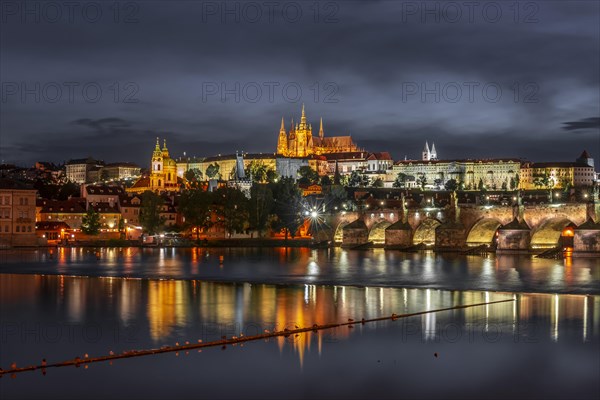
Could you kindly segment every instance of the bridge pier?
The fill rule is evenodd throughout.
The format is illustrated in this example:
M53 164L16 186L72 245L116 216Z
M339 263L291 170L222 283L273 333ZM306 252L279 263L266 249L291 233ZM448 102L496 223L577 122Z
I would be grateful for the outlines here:
M446 222L439 226L435 230L435 251L462 251L466 246L466 242L467 232L465 226L459 222Z
M362 218L356 220L343 227L342 247L353 247L361 245L368 244L369 230Z
M390 249L400 249L410 247L412 244L412 227L406 222L400 220L386 228L385 233L385 248Z
M525 221L520 221L515 217L511 222L505 225L501 226L498 230L497 253L529 253L530 249L531 234L531 230Z
M573 257L596 257L600 256L600 224L596 223L590 218L584 223L574 229L574 238Z

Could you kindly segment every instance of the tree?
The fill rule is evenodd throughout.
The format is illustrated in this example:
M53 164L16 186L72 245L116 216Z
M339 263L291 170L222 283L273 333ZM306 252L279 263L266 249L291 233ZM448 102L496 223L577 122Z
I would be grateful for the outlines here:
M57 198L58 196L58 200L66 200L71 197L78 197L80 194L80 185L70 181L68 181L60 187L58 193Z
M347 200L348 196L346 189L340 185L331 185L325 197L325 203L330 207L339 207Z
M273 223L274 228L278 230L285 229L285 238L287 241L288 234L294 237L299 227L303 222L303 218L301 214L301 208L302 196L300 191L292 178L284 177L275 184L273 188L274 203L274 212L277 219Z
M396 177L395 181L393 183L393 187L398 188L405 188L408 177L405 173L399 172Z
M248 208L249 202L245 195L239 189L228 187L224 187L217 189L214 193L214 202L216 206L216 211L218 218L230 237L234 232L238 232L244 230L248 221Z
M364 187L368 186L369 180L369 178L362 173L362 172L358 170L354 170L351 174L348 182L348 186L353 187Z
M514 177L511 177L509 182L509 186L510 190L515 190L517 186L516 181Z
M299 184L308 185L318 182L319 177L317 172L313 170L310 166L303 166L298 169L298 175L301 177L297 180Z
M384 183L382 179L381 178L377 178L372 182L371 186L375 188L382 188L384 185Z
M428 184L427 179L425 175L426 174L421 174L418 178L418 180L417 180L422 190L424 190L426 185Z
M254 183L250 190L249 219L250 227L258 231L260 236L267 227L268 222L273 209L274 200L272 190L266 185Z
M191 187L197 187L200 180L201 181L203 177L202 171L196 168L193 169L190 169L185 172L184 176L186 180Z
M123 218L122 215L119 219L118 224L118 230L120 235L120 239L123 239L125 236L125 223Z
M209 165L206 170L206 175L209 179L213 179L218 178L220 168L219 164L215 163Z
M341 176L339 171L339 167L337 162L336 160L335 166L334 179L333 181L334 185L340 185L341 183Z
M272 183L276 182L279 176L278 175L275 169L271 168L268 168L266 174L268 183Z
M165 222L165 218L161 216L161 212L164 201L160 195L148 190L142 194L141 204L139 217L140 223L144 230L150 234L155 234L159 232Z
M478 184L478 187L479 191L485 191L486 189L486 187L481 177Z
M252 181L261 183L267 181L267 168L265 164L261 161L257 160L254 160L249 163L248 170L252 177Z
M453 191L457 190L459 185L455 179L449 179L444 185L445 189L449 191Z
M90 204L86 213L83 217L81 225L82 232L88 235L99 235L101 225L100 221L100 217L99 213L95 211L93 207Z
M507 191L508 187L507 179L505 179L502 183L501 188L503 191Z
M195 228L196 234L196 240L199 240L200 231L210 228L211 224L211 209L213 201L212 193L204 191L200 189L194 189L183 192L179 201L179 209L185 219L185 224L186 226Z
M321 179L320 185L321 184L323 186L328 186L332 185L332 181L331 179L328 175L324 175Z

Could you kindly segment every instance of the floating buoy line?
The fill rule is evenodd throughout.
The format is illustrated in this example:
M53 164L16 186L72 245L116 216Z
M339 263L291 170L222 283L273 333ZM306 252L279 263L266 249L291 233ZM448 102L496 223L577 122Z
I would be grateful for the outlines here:
M37 370L41 370L44 374L48 368L53 368L73 366L77 367L82 366L88 368L88 364L128 358L152 355L164 353L185 351L220 346L224 348L229 345L277 337L287 337L301 333L312 332L346 326L352 328L356 325L374 322L399 319L433 313L515 301L515 298L502 300L457 306L405 314L394 314L376 318L356 320L349 318L347 323L315 324L310 327L304 327L271 332L267 330L261 334L249 336L233 336L229 338L224 337L220 340L205 342L199 339L197 343L186 342L182 344L177 343L173 346L163 346L159 348L124 351L118 354L111 351L105 356L91 357L86 353L83 358L79 357L61 362L48 363L44 357L40 365L32 365L20 368L13 362L8 370L0 369L0 377L7 373L13 376L18 373Z

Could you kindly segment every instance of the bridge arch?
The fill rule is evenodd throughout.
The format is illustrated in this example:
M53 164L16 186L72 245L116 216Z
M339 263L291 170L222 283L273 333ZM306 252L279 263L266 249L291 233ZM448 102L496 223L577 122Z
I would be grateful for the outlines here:
M416 245L420 244L433 245L435 244L435 231L437 227L441 225L441 222L436 219L430 218L422 221L415 230L413 237L413 244Z
M556 218L551 218L541 223L535 231L533 232L531 240L531 248L534 249L555 247L559 244L561 235L563 231L568 225L573 224L573 222L567 218L563 217L554 217Z
M343 221L338 224L334 234L334 243L342 243L343 239L343 228L350 222L346 221Z
M498 228L502 225L501 222L496 219L492 218L483 218L475 223L469 232L466 242L468 246L491 245L494 239Z
M369 242L373 242L373 244L380 245L385 244L385 229L392 225L388 220L381 220L372 225L371 229L370 229L368 238Z

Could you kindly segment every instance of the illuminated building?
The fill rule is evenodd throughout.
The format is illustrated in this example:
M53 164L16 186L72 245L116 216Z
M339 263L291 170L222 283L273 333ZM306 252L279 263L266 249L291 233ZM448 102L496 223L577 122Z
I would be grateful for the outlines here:
M175 160L170 157L169 152L166 146L166 139L161 150L158 138L156 139L156 145L151 158L151 169L148 177L142 177L130 188L125 189L129 192L134 193L142 193L148 190L159 193L164 192L179 191L180 187L178 183L177 174L177 165Z
M588 187L593 185L596 178L596 173L594 169L594 160L585 150L575 162L560 162L526 163L522 165L521 172L521 188L526 189L549 188L555 188L559 189L567 187Z
M284 119L282 118L277 147L277 154L287 157L298 157L302 158L314 155L319 155L331 153L348 152L352 152L360 150L352 140L351 136L324 137L323 120L321 118L318 136L312 136L312 125L308 123L303 105L300 123L294 125L293 118L289 131L286 132Z
M36 245L35 225L36 197L36 190L19 182L4 178L0 178L0 247L11 246L27 246Z
M67 162L66 167L66 176L69 181L80 184L98 181L101 168L104 166L104 162L90 158L85 159L73 159Z

